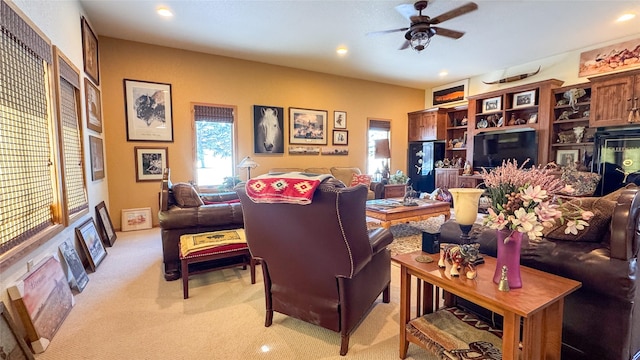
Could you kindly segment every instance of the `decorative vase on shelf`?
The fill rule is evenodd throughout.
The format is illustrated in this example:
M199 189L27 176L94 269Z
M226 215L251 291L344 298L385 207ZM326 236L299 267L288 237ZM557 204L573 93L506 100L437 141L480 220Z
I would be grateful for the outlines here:
M508 275L508 284L510 289L522 288L522 282L520 272L520 262L521 246L523 235L521 232L504 229L505 230L497 230L497 261L493 279L494 283L499 284L502 273L502 269L506 264ZM505 238L509 237L509 240L505 243Z

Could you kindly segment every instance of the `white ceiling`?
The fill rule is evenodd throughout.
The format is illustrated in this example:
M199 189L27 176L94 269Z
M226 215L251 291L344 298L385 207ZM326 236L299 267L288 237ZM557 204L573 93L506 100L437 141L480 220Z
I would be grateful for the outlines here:
M366 37L367 32L404 28L410 22L395 9L397 5L414 3L410 1L372 0L368 1L352 0L330 1L304 0L277 1L273 0L240 1L236 0L164 0L160 1L80 0L94 30L100 36L106 36L344 76L424 89L497 70L504 69L573 50L591 47L615 39L640 34L640 1L582 0L522 0L500 1L476 0L478 10L441 23L440 27L465 32L462 38L455 40L441 36L434 36L428 48L419 54L411 49L397 50L404 42L404 32ZM469 2L450 0L432 0L423 14L433 17ZM615 19L624 12L632 12L638 15L634 20L616 24ZM173 18L161 18L155 11L161 4L174 12ZM348 54L341 57L336 54L337 47L342 45L349 49ZM450 74L443 79L438 73L447 70Z

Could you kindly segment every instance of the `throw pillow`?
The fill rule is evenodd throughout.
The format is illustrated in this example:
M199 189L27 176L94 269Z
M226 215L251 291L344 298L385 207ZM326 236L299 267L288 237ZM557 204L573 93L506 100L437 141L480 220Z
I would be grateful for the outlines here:
M362 184L369 188L371 183L372 179L370 175L362 174L359 175L354 173L352 176L352 178L350 186L355 186L359 184Z
M577 235L570 234L565 234L565 226L557 220L555 225L549 228L544 228L542 235L548 239L570 241L593 242L602 242L606 234L609 230L612 214L617 202L598 197L586 197L584 198L577 198L569 201L569 205L574 204L586 211L590 211L594 213L594 217L588 221L589 225L583 230L578 231Z
M574 168L567 168L562 172L561 178L564 183L573 186L574 192L565 195L578 196L592 196L594 193L601 177L600 174L583 171L578 171Z
M196 207L204 205L202 200L195 189L191 184L187 183L175 183L172 188L174 196L178 206L183 207Z

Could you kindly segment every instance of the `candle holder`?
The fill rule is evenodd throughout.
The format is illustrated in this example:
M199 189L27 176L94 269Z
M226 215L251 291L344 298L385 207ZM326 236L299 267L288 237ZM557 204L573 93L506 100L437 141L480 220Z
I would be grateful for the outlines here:
M477 218L479 201L481 196L485 191L481 189L469 188L452 188L448 190L452 194L454 209L455 219L459 226L462 232L460 236L461 242L463 244L471 244L472 242L469 233ZM471 262L476 265L485 263L481 255Z

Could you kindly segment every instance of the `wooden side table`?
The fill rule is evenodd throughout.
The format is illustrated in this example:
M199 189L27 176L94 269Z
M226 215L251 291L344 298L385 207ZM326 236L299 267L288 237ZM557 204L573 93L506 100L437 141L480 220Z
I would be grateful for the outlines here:
M409 340L424 348L412 335L407 333L406 326L410 322L411 294L411 276L416 277L420 281L424 281L424 292L423 307L426 312L431 312L438 307L437 296L438 288L484 307L504 317L502 344L502 355L504 360L531 359L560 359L561 349L562 325L564 298L581 286L580 282L522 266L520 271L524 287L506 292L498 291L498 285L492 282L497 259L484 255L485 264L477 266L478 274L476 279L470 280L463 276L457 277L450 277L448 269L440 269L437 265L439 254L429 254L419 251L406 254L394 255L391 260L401 265L400 306L400 346L399 353L401 360L407 356ZM417 255L431 256L435 262L425 263L415 261ZM521 326L522 321L522 349L519 350ZM418 302L420 291L420 283L418 289Z
M384 198L391 198L404 197L405 193L406 185L402 184L392 184L390 185L385 185L384 188Z

